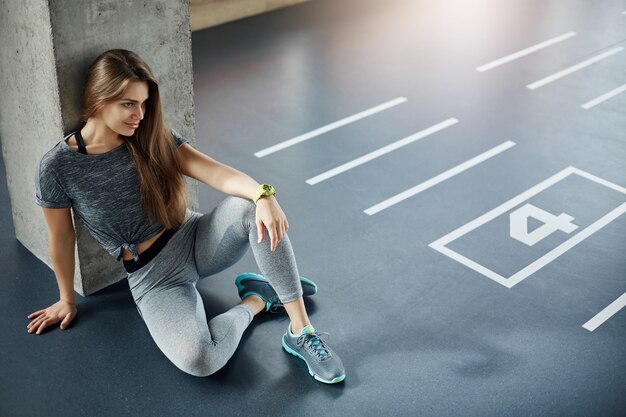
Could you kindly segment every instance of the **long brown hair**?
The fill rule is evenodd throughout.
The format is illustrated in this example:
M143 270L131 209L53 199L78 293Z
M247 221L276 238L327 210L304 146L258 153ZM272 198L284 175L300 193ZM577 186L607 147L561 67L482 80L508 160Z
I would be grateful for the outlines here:
M93 116L106 104L122 97L130 81L145 81L148 86L149 97L146 102L144 117L134 135L126 139L126 145L138 171L140 181L141 195L146 214L150 222L154 223L158 222L167 228L175 228L184 222L187 206L185 184L181 171L181 163L171 131L164 118L161 106L158 84L148 65L136 54L128 50L116 49L101 54L89 68L85 90L83 119L86 121Z

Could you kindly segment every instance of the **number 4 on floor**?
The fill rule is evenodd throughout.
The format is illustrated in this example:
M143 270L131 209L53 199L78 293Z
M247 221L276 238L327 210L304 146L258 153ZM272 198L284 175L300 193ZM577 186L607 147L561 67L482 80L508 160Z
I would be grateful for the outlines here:
M559 230L569 234L579 227L572 223L573 217L567 214L563 213L557 216L531 204L526 204L510 214L510 236L515 239L529 246L532 246ZM543 224L531 232L528 232L528 219L531 217L543 223Z

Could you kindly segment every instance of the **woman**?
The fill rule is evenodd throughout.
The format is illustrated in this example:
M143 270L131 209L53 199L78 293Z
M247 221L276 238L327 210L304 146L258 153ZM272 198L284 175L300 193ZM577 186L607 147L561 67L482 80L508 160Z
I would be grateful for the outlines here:
M233 354L245 330L255 315L263 311L286 310L291 322L282 339L283 349L305 361L311 375L321 382L336 383L346 378L342 362L311 325L301 296L315 294L317 287L313 282L300 278L287 234L288 222L276 199L273 186L261 185L245 174L218 162L190 146L187 139L169 129L163 117L157 83L149 67L137 54L124 50L111 50L99 56L89 69L85 92L84 127L63 139L42 157L36 175L37 204L42 207L49 230L49 248L60 292L60 301L29 316L28 332L39 334L48 326L60 322L61 329L66 329L77 313L73 287L75 233L70 212L71 207L97 241L127 269L130 288L138 310L159 348L180 369L195 376L208 376L223 367ZM242 302L207 323L202 300L196 288L197 280L224 270L239 260L250 246L263 275L243 274L235 279ZM196 213L187 208L183 174L230 195L209 214Z

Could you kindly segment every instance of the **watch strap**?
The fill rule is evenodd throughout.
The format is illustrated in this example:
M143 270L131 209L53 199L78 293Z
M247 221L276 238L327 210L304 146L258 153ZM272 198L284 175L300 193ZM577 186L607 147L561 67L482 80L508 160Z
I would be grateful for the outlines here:
M256 204L260 198L267 196L275 196L276 192L273 186L269 184L261 184L257 190L253 201Z

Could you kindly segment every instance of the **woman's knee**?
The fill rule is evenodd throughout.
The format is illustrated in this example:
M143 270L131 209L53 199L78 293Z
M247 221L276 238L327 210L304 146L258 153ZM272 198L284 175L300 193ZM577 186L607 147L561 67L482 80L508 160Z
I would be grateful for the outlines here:
M184 372L193 376L202 377L210 376L221 368L224 364L217 364L215 352L212 352L212 344L210 341L198 344L197 346L190 345L186 346L178 351L178 356L174 362L177 367Z
M224 204L229 214L238 219L242 220L243 224L247 226L254 225L256 220L256 205L252 201L242 198L233 196L229 196L224 200Z

